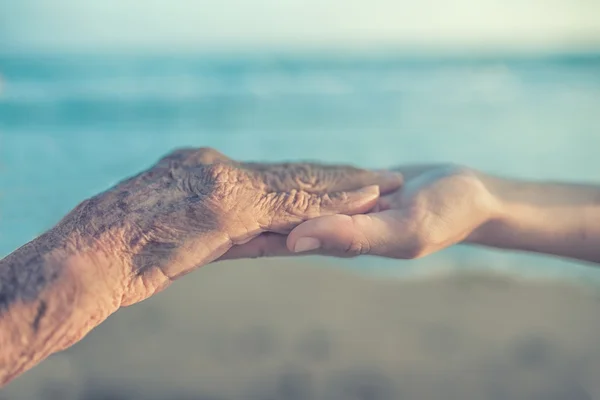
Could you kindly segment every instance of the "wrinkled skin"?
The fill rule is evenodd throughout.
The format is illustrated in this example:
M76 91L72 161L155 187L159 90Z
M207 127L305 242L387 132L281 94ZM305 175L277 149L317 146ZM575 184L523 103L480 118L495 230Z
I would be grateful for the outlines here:
M235 253L236 248L253 249L252 240L267 232L286 234L298 224L315 217L334 214L351 215L368 211L375 206L380 194L395 190L402 184L398 174L368 172L350 167L321 165L305 163L281 164L238 163L211 149L186 149L173 152L149 169L80 204L54 227L0 261L0 387L52 354L71 346L122 306L130 305L145 299L163 289L175 279L207 263L224 258L246 257Z
M275 164L237 163L211 148L178 150L167 156L150 169L81 204L59 224L56 231L77 231L81 242L93 241L111 258L117 259L122 271L114 285L124 284L121 305L128 305L144 299L163 288L173 280L200 266L222 257L234 246L246 243L264 232L287 233L301 222L319 216L333 214L353 214L367 212L375 206L380 190L384 193L397 189L401 183L400 175L380 174L345 166L327 166L307 163Z

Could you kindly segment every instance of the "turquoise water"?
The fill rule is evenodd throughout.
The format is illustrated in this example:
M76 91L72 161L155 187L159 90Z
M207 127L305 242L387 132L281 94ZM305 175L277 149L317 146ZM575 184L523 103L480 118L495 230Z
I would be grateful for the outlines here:
M378 168L404 163L452 161L491 172L523 178L589 181L600 182L600 55L466 58L428 58L361 54L350 56L265 56L243 57L207 56L38 55L0 56L0 255L5 255L49 227L83 199L144 168L171 149L180 146L212 146L233 157L248 160L289 160L312 159ZM363 271L401 274L469 266L516 270L524 274L598 277L594 270L568 262L543 257L458 247L416 262L388 261L370 258L344 262Z

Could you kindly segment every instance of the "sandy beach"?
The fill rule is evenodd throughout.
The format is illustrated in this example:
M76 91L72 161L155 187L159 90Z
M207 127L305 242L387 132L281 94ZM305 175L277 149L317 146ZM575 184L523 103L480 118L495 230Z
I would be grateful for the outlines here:
M404 280L374 279L338 268L324 267L314 262L275 259L212 264L194 273L152 299L114 314L80 343L62 353L57 354L0 391L0 400L139 399L195 399L199 400L270 399L394 400L399 399L471 399L482 400L521 399L572 400L600 398L600 297L595 289L564 282L542 282L480 272Z

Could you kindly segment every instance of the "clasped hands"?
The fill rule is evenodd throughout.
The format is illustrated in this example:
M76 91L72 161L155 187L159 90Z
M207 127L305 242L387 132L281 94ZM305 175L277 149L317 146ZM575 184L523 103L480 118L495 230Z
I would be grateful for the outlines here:
M400 259L418 258L458 243L464 243L549 254L596 263L600 263L598 219L600 211L600 191L593 185L521 182L503 179L455 165L407 166L387 171L370 171L352 167L307 163L267 164L237 162L211 149L185 149L173 152L149 169L80 204L54 227L0 261L0 381L1 386L49 355L72 345L119 308L142 301L163 289L176 279L205 264L225 259L302 254L320 254L343 257L367 254Z
M79 205L54 228L54 235L68 238L72 248L79 252L92 252L100 262L94 266L96 274L108 281L108 286L119 290L120 305L129 305L142 300L165 288L174 280L205 264L226 259L297 254L323 254L344 257L368 254L398 258L420 257L463 240L485 222L491 208L490 198L474 172L453 166L425 166L401 168L396 171L370 171L352 167L305 163L269 164L236 162L211 148L177 150L165 157L148 170Z

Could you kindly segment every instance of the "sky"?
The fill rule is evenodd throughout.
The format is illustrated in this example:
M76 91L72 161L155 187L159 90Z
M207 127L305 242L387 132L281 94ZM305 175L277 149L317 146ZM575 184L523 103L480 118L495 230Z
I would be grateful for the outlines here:
M299 47L320 48L387 47L454 49L476 48L481 49L510 48L515 49L539 49L600 48L600 0L89 0L0 0L0 50L113 50L146 49L153 50L186 49L200 50L258 48L294 49Z

